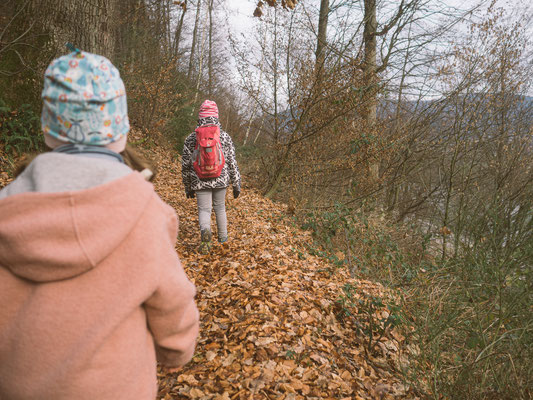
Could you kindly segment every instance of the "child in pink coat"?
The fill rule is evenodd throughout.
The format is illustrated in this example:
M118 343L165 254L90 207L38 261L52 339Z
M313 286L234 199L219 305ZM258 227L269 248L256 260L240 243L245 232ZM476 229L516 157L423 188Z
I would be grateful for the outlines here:
M9 185L0 192L0 399L81 400L154 400L157 394L156 359L164 366L179 367L192 358L198 333L198 312L194 301L195 287L188 279L173 248L178 228L175 212L158 197L151 184L125 164L120 154L124 150L129 127L124 86L116 68L104 57L76 51L52 62L44 76L42 124L46 143L53 151L41 154Z

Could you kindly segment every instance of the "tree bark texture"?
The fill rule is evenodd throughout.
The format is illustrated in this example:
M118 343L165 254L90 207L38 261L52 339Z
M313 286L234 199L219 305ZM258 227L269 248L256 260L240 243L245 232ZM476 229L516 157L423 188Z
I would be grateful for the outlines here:
M195 49L197 40L198 29L201 9L201 0L197 0L197 7L195 19L195 22L193 30L193 35L191 47L191 52L189 62L187 77L190 79L192 73L195 53Z
M317 69L322 68L325 58L325 52L327 44L327 30L329 11L329 0L321 0L320 10L319 15L319 20L317 40L316 53L316 65Z
M185 4L182 10L179 21L176 28L174 40L174 55L176 58L179 54L179 45L181 37L182 30L184 19L187 9L187 1L185 1Z
M212 15L213 11L214 0L209 0L209 5L208 9L209 15L209 27L208 62L208 94L211 99L213 92L213 70L212 55L213 33L213 19Z
M47 25L54 44L59 54L65 53L64 43L69 42L82 50L112 58L114 54L114 47L115 43L113 22L115 15L116 0L71 0L67 1L57 0L34 0L32 10L35 17L41 20L43 24Z
M377 52L376 54L377 44L376 32L377 28L376 7L376 0L365 0L364 25L364 31L363 35L364 45L364 57L363 70L364 80L367 87L366 93L368 93L365 106L365 118L371 127L376 122L377 110L377 91L375 87L377 79L376 75L377 65Z
M367 128L370 133L374 130L377 120L377 49L377 27L376 4L376 0L364 0L364 30L363 34L364 50L363 75L366 87L365 90L364 103L362 108L363 112L363 117L366 123ZM373 162L368 166L373 180L377 180L379 171L379 163Z

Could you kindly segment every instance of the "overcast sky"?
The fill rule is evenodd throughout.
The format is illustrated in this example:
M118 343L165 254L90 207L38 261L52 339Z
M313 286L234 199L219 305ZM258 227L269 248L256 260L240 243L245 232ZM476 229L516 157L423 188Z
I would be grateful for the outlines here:
M231 20L233 27L239 30L245 30L253 25L253 12L257 4L257 0L227 0L226 2L227 6L231 13ZM512 11L526 12L527 8L531 13L533 10L530 0L497 0L496 5ZM435 0L435 1L445 5L461 7L466 9L480 3L480 0ZM300 0L310 4L315 3L317 8L319 7L320 1L318 0ZM483 4L488 6L491 1L489 0L481 0ZM339 0L331 0L331 2L339 3Z
M252 15L257 4L257 0L226 0L225 4L228 11L229 25L230 31L238 36L244 35L249 38L257 19ZM533 16L533 2L530 0L497 0L496 5L507 10L515 17L526 15ZM466 10L480 3L480 0L434 0L437 5L455 7ZM320 5L320 0L299 0L307 5L316 7L318 9ZM530 38L533 39L533 21L527 25ZM481 0L482 8L486 8L491 2L491 0ZM330 3L337 4L342 0L330 0ZM381 0L384 1L396 1L394 0Z

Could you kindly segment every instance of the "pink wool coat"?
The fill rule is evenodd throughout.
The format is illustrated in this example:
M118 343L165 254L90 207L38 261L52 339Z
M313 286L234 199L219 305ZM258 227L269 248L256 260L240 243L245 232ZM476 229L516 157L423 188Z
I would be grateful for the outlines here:
M174 249L177 232L177 221L174 211L159 199L152 187L136 172L113 181L84 190L50 193L31 192L18 194L0 200L0 400L32 399L49 400L154 400L157 392L156 359L167 366L180 366L192 358L198 331L198 313L194 300L195 288L186 276Z

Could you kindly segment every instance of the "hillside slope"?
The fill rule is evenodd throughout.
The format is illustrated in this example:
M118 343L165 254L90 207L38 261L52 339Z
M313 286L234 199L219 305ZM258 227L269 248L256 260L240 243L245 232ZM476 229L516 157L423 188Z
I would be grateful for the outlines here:
M199 229L197 225L196 201L185 198L177 156L159 148L146 153L152 160L156 160L160 171L154 185L161 197L175 208L180 220L179 236L176 247L188 274L198 288L197 302L201 316L201 331L196 353L192 361L178 373L160 374L160 399L319 399L363 399L416 398L411 391L398 380L398 366L406 360L402 335L393 330L385 335L372 354L366 354L364 349L367 338L355 330L356 319L346 318L339 322L339 307L336 301L342 293L343 284L350 283L356 288L356 296L383 296L383 289L378 285L365 281L351 279L345 270L337 269L309 253L307 247L312 241L310 234L291 226L285 206L273 203L245 186L242 194L236 201L228 193L227 202L230 241L228 247L216 246L210 255L202 256L196 250L199 243ZM382 321L386 314L374 316Z

